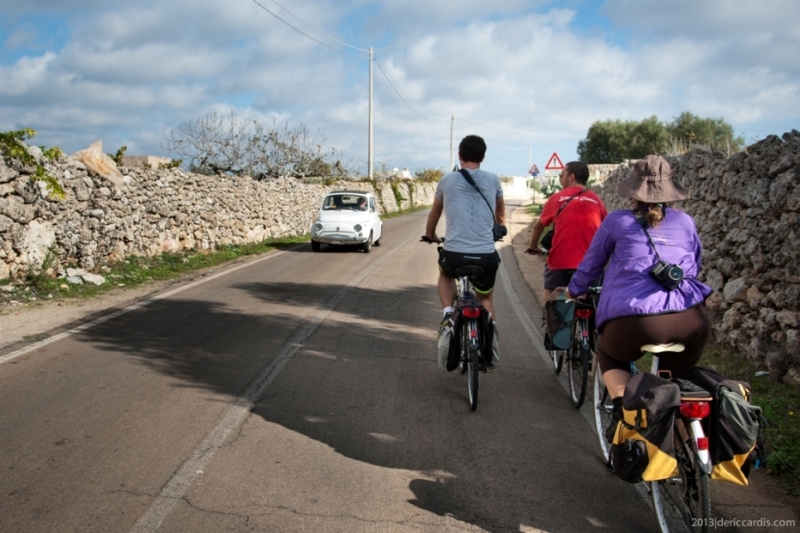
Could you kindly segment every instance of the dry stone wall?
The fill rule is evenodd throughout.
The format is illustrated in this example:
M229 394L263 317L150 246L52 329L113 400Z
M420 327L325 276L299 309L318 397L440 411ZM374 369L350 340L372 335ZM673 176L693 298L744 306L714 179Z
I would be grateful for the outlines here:
M17 161L0 160L0 279L17 279L40 267L49 249L56 251L61 268L72 266L90 271L132 255L153 256L164 252L194 249L209 250L221 245L260 242L266 239L300 236L308 233L325 194L331 190L348 189L373 191L380 199L380 212L395 212L400 208L432 204L436 184L406 180L364 182L344 181L323 185L287 178L262 181L226 176L207 176L188 173L180 169L122 168L123 184L118 188L101 176L91 174L81 162L65 158L55 163L46 162L38 148L30 147L29 151L62 186L67 198L57 199L50 195L44 183L30 181L36 168L20 166Z
M676 205L694 218L704 247L703 268L700 278L716 290L707 302L712 318L714 342L747 357L754 365L768 369L773 377L800 386L800 268L800 132L795 130L780 137L770 136L727 159L707 152L693 152L679 158L669 158L675 180L687 189L690 198ZM629 175L632 162L622 166L595 189L605 202L609 211L629 207L629 203L616 195L617 183Z

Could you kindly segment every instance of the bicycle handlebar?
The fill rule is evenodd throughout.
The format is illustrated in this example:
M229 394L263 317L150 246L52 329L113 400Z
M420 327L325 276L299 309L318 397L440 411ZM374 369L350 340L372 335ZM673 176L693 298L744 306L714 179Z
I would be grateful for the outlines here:
M435 243L437 242L430 239L425 235L422 235L420 239L420 242L424 242L428 244ZM440 241L443 243L445 240L445 238L444 237L440 237Z

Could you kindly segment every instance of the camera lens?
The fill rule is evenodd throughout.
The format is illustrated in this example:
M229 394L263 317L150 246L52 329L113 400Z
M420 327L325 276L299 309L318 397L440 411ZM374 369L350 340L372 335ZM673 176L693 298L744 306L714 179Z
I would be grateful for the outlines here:
M667 269L666 273L669 279L678 282L683 279L683 271L678 265L672 265Z

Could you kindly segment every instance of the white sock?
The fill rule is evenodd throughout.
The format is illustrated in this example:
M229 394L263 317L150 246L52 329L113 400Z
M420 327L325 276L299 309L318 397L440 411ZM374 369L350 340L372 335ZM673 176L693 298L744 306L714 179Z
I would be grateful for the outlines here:
M453 312L453 308L452 306L448 306L443 309L443 315L444 317L447 313L451 313Z

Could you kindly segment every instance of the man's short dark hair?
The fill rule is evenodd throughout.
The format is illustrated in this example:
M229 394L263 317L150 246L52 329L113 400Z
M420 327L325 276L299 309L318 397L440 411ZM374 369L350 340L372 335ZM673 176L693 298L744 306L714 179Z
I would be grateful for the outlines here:
M586 163L579 161L572 161L566 164L566 168L567 172L575 175L576 182L580 184L585 186L588 182L589 178L589 171L588 166Z
M481 163L484 159L487 147L485 141L480 136L474 135L469 135L464 137L459 145L459 156L464 162Z

